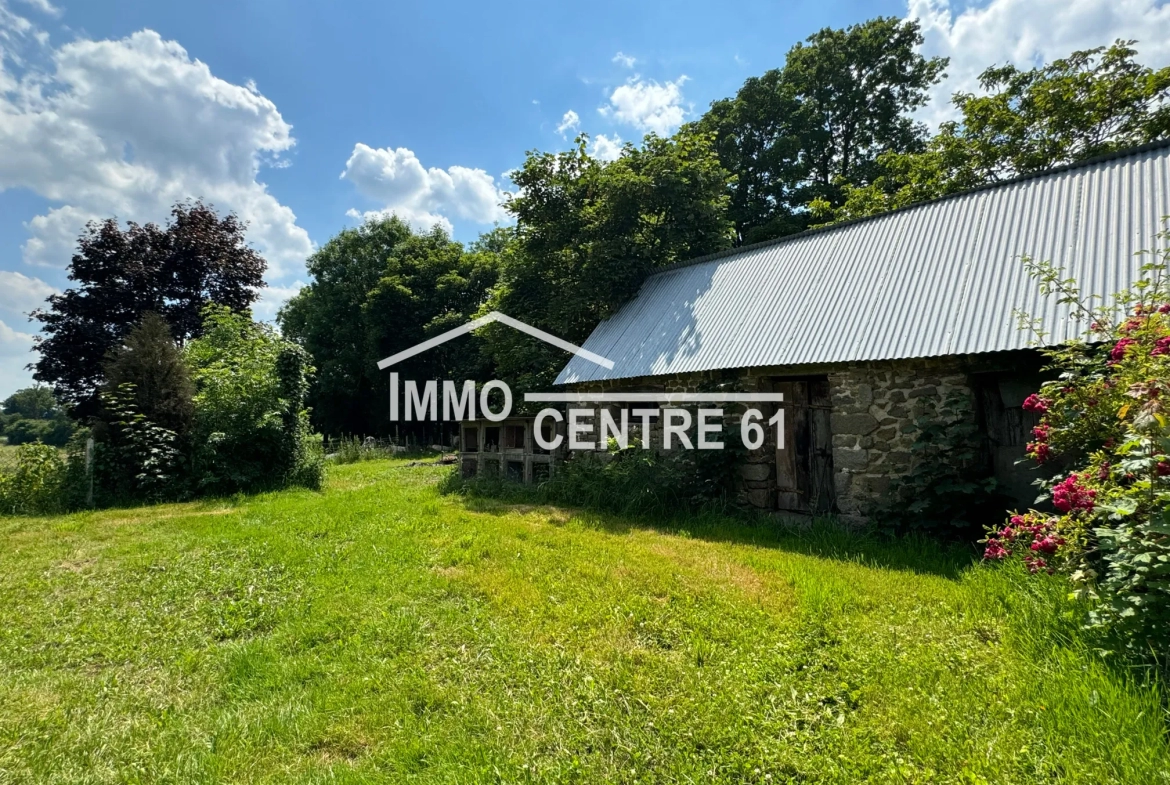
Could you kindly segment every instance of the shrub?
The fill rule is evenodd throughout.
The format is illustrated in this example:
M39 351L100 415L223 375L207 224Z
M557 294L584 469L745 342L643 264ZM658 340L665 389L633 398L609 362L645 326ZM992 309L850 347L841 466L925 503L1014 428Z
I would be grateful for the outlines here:
M302 347L283 339L276 357L275 367L282 421L282 448L277 469L283 476L287 484L319 489L324 479L324 454L320 436L312 433L308 411L305 404L313 371L309 354Z
M1118 294L1109 306L1095 306L1081 297L1075 282L1063 278L1051 264L1027 261L1029 272L1039 279L1042 291L1055 293L1089 324L1087 336L1046 352L1057 378L1025 401L1025 408L1042 416L1026 451L1036 462L1069 468L1046 483L1053 512L1034 510L1013 514L1005 524L987 531L985 557L992 560L1021 559L1032 572L1066 572L1081 595L1093 601L1089 622L1131 652L1170 654L1170 413L1165 409L1170 392L1170 291L1166 277L1170 251L1160 249L1144 267L1135 288ZM1043 336L1037 322L1023 318L1023 323Z
M535 489L535 497L542 502L572 505L629 516L652 517L670 516L682 510L728 509L740 505L735 493L732 468L745 452L737 437L728 436L725 450L676 450L665 452L644 449L636 438L623 450L612 439L607 453L578 452L557 466L554 474ZM484 495L509 497L524 492L513 483L479 479L465 482L453 474L447 490L469 489Z
M72 436L76 428L74 424L63 415L52 419L33 419L17 418L9 422L4 432L10 445L20 445L38 442L48 445L59 447L65 446Z
M133 403L136 411L152 422L182 438L188 434L193 416L193 386L188 368L173 339L170 326L156 313L148 312L127 336L120 346L109 353L103 368L106 380L106 389L118 389L125 384L133 385Z
M102 505L143 501L152 502L183 497L187 491L184 475L185 464L176 433L155 423L138 409L139 394L134 383L125 382L112 389L105 389L100 394L102 409L100 434L101 440L95 446L94 464L96 501Z
M662 455L633 446L605 458L589 453L578 454L558 467L556 472L542 487L542 492L550 501L573 504L625 515L651 516L679 507L684 473L681 461L671 454Z
M289 485L307 488L311 490L320 490L323 486L325 475L325 456L322 437L319 433L309 433L308 418L306 411L303 421L306 431L304 438L299 443L298 452L287 476L287 481Z
M624 449L611 437L604 453L574 452L541 487L541 494L550 501L578 505L620 514L653 517L673 514L681 509L694 510L710 508L727 509L740 503L736 493L734 468L747 454L738 433L725 435L725 448L720 450L678 449L661 452L655 449L645 449L640 439L632 438ZM693 411L688 438L693 445L697 440L697 417Z
M66 474L66 465L59 450L44 444L25 444L18 449L15 463L0 471L0 514L45 514L60 511L63 507L61 492Z
M280 337L274 329L223 307L209 306L205 311L204 336L189 343L185 352L196 384L193 471L197 492L222 494L276 488L295 483L317 488L322 480L321 452L310 444L310 430L304 400L312 370L305 350Z

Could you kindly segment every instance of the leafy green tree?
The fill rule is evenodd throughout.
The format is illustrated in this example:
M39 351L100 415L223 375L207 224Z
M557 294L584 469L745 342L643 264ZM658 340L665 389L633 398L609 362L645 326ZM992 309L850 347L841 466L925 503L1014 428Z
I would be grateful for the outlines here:
M738 241L748 243L801 231L808 223L800 208L805 201L807 164L802 159L802 141L797 131L798 102L791 86L786 82L781 69L773 69L758 77L748 78L735 97L715 101L697 125L714 133L716 149L723 168L735 174L730 183L729 213L734 223Z
M63 412L51 389L44 385L36 385L18 390L2 402L3 414L8 417L16 417L33 420L46 420L61 416Z
M50 514L60 512L65 506L67 491L65 487L66 467L60 451L44 444L25 444L18 449L14 462L0 471L0 514ZM42 420L30 420L27 422L46 422Z
M716 101L698 125L717 134L716 146L723 166L737 176L731 189L731 210L740 242L755 242L804 229L812 218L807 206L815 200L836 208L844 201L846 184L865 185L877 175L876 158L884 152L909 152L921 150L928 130L910 118L911 112L927 103L928 89L942 78L947 58L925 58L916 50L923 40L917 20L877 18L843 29L823 29L789 50L784 66L748 80L734 98Z
M512 178L521 191L507 205L517 220L517 245L507 256L491 307L580 344L594 327L635 294L648 272L730 246L733 230L727 215L727 173L720 164L709 134L690 127L668 140L649 134L640 148L627 147L619 159L607 164L587 155L587 136L580 136L574 149L559 153L532 152ZM494 325L484 330L500 377L525 387L549 383L566 360L564 353L514 331Z
M18 445L39 442L52 446L61 447L66 445L76 430L76 425L68 418L63 416L55 419L18 419L8 425L5 431L8 445Z
M154 423L183 437L189 431L194 412L193 396L194 389L187 366L171 335L171 328L158 313L148 312L127 336L122 345L108 353L104 371L107 387L118 388L125 384L132 384L136 410Z
M54 446L64 446L74 433L75 427L55 398L50 388L42 384L19 390L2 402L3 412L0 419L7 441L11 446L39 442Z
M288 302L278 317L283 332L307 350L320 369L309 395L316 425L330 434L387 434L388 373L377 370L376 361L470 320L486 300L498 277L499 262L512 243L512 229L501 228L489 233L468 248L452 240L439 228L418 235L396 216L366 222L361 228L343 230L309 258L308 267L314 281ZM395 370L415 379L472 377L484 368L475 345L471 340L446 344L403 364Z
M281 487L296 482L312 486L320 482L320 464L311 448L305 399L312 371L307 354L301 347L281 337L271 326L254 322L249 317L222 306L209 306L205 311L203 335L189 342L184 351L195 385L195 453L193 457L193 476L196 493L231 493Z
M501 253L487 249L493 244L507 248L509 229L490 236L486 242L473 245L469 251L437 227L429 232L408 237L388 259L383 275L370 293L364 306L371 329L377 360L418 343L433 336L459 326L472 318L485 303L498 278ZM444 344L404 363L400 368L402 374L413 374L415 378L472 377L489 370L474 341L457 341Z
M376 367L376 348L370 344L372 331L365 306L368 297L384 274L388 260L399 244L411 236L410 227L396 217L368 221L355 229L345 229L325 243L307 260L307 269L312 281L285 304L277 317L283 334L296 341L313 357L318 372L309 396L315 423L325 434L369 433L377 414L385 411L386 387Z
M979 78L985 94L956 93L953 100L963 119L944 124L923 152L889 152L879 157L880 175L869 184L859 183L846 189L846 202L838 209L825 201L815 205L819 217L839 220L869 215L917 202L1166 138L1170 131L1170 67L1155 70L1136 63L1135 42L1119 40L1111 46L1079 51L1045 66L1023 71L1011 65L988 68Z
M83 418L96 412L96 391L103 382L103 363L108 352L117 347L147 312L159 313L171 327L174 338L181 343L201 334L201 310L209 304L218 304L243 312L254 302L263 283L266 261L245 242L246 225L231 213L221 218L211 206L196 202L175 204L166 227L129 223L124 230L115 218L86 226L69 267L69 279L77 285L48 298L47 306L31 314L42 325L35 349L41 357L33 364L35 380L51 384L58 398Z
M102 406L100 416L94 419L95 447L93 469L94 502L100 506L181 498L189 493L186 457L177 433L157 424L138 408L136 386L132 381L115 385L106 384L99 393Z
M190 455L194 445L191 432L194 413L194 388L188 367L166 321L156 312L147 312L116 348L108 352L104 368L104 383L99 393L100 409L90 421L95 442L94 482L95 502L102 505L182 498L190 492Z

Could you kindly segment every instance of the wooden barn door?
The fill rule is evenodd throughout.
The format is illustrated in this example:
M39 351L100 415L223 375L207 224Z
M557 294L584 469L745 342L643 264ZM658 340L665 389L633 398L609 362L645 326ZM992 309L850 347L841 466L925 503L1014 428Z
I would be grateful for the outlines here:
M808 513L829 513L835 508L835 497L832 460L832 437L829 414L831 410L828 379L823 377L805 380L773 380L772 391L784 393L784 403L778 405L785 409L785 444L775 449L777 496L776 509Z
M1026 444L1033 439L1032 429L1039 424L1040 415L1022 410L1022 404L1026 397L1040 389L1041 377L1037 374L1003 372L972 375L971 379L977 398L980 427L990 466L1002 492L1020 506L1029 506L1035 503L1037 491L1032 482L1040 475L1032 461L1021 462L1026 456Z

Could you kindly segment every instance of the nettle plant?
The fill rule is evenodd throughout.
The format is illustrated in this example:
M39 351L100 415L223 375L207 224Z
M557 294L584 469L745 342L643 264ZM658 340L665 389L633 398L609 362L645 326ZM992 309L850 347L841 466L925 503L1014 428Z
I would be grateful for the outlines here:
M1109 632L1128 649L1164 656L1170 651L1170 414L1170 290L1167 273L1170 265L1170 231L1157 235L1159 250L1140 252L1148 258L1134 287L1116 295L1109 305L1082 296L1075 280L1065 278L1049 263L1023 260L1043 293L1056 295L1089 328L1082 338L1045 351L1057 376L1024 402L1024 408L1041 416L1026 451L1033 461L1059 471L1042 483L1054 512L1030 511L1013 514L1005 524L988 531L984 556L989 560L1021 559L1031 572L1067 572L1079 596L1091 600L1090 624ZM1038 321L1020 313L1021 326L1044 338Z

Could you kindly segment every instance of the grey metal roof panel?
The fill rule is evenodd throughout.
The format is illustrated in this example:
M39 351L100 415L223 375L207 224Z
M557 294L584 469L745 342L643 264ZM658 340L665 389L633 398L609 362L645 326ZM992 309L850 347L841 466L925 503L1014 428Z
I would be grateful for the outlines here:
M1170 215L1170 145L1153 146L860 220L718 255L650 275L637 296L595 329L583 346L615 362L611 371L575 356L558 375L557 384L731 368L914 358L1020 349L1030 345L1031 336L1018 330L1013 312L1019 309L1041 318L1054 343L1084 332L1054 296L1044 297L1022 268L1021 255L1052 261L1080 282L1083 292L1108 297L1134 282L1143 260L1134 254L1153 245L1164 216Z

